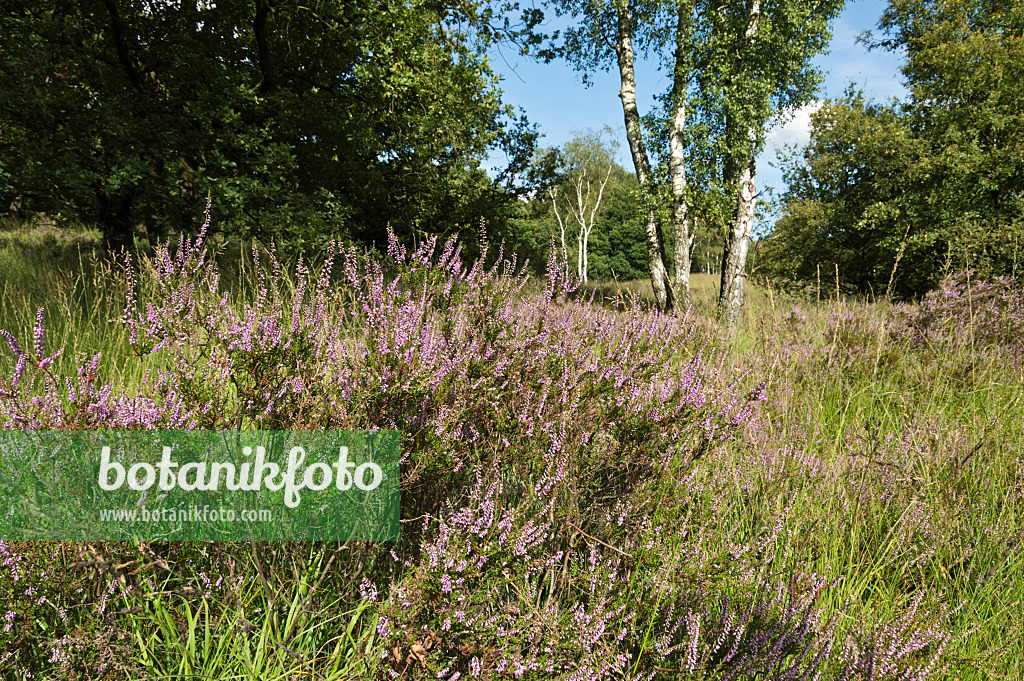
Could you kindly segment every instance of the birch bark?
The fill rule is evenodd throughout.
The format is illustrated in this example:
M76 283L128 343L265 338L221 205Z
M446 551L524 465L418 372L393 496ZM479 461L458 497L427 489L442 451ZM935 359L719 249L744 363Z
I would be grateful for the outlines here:
M558 210L557 203L557 186L548 190L549 195L552 200L553 209L559 225L562 252L563 270L563 277L568 278L568 270L567 249L565 239L565 226L564 221Z
M743 139L747 153L739 164L727 163L730 169L740 165L739 171L732 180L737 191L737 205L736 216L730 229L727 233L723 253L719 304L723 321L730 331L734 331L738 325L742 311L746 261L752 230L756 197L755 185L753 179L755 172L755 159L753 154L758 140L758 127L748 123ZM760 17L760 0L753 0L744 37L744 44L748 43L756 36ZM741 57L737 56L738 67L735 72L742 78L744 70ZM744 122L731 119L726 128L734 130Z
M610 178L612 168L610 164L604 178L601 182L596 200L591 204L590 199L592 186L591 169L586 168L574 182L577 198L577 208L574 212L579 223L578 244L578 273L582 283L588 283L588 253L589 237L593 230L596 220L596 214L601 204L605 188ZM589 205L589 215L586 213Z
M675 64L671 99L673 104L672 126L669 137L670 153L670 173L672 185L674 241L673 258L675 274L673 286L677 309L683 312L690 307L690 287L691 252L693 237L690 226L691 221L689 199L687 194L685 129L687 116L687 91L690 75L691 28L693 3L680 1L678 5Z
M646 235L649 269L657 306L662 312L671 313L675 306L673 291L664 262L660 221L649 196L651 176L650 162L642 137L639 114L637 109L634 64L632 8L629 0L616 0L616 41L614 48L616 53L620 77L620 98L622 102L627 137L638 181L648 200Z

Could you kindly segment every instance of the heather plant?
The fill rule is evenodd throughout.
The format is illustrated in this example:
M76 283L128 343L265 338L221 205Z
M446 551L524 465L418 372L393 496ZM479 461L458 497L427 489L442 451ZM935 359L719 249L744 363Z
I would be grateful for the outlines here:
M794 305L791 310L783 315L782 319L790 331L797 333L801 331L808 320L806 313L801 309L799 305Z
M765 433L748 429L745 440L752 446L764 486L743 518L756 517L757 499L770 499L786 489L799 491L792 509L794 547L808 556L804 571L844 576L835 588L824 591L821 602L824 612L840 611L862 621L898 619L924 590L932 622L946 617L949 635L941 656L955 663L937 661L931 673L944 678L993 678L1015 667L1024 652L1019 644L1020 618L1012 614L1022 600L1020 564L1009 558L1019 541L1021 424L1018 417L1022 377L1002 347L970 347L968 329L945 328L949 340L939 347L919 346L908 338L901 322L883 307L844 302L808 316L804 333L795 336L781 324L745 362L767 373L771 391L766 420L773 427Z
M916 344L940 351L948 351L948 347L999 347L1009 351L1019 364L1024 344L1024 286L1012 277L997 277L991 281L973 280L973 271L967 271L945 277L937 289L928 293L918 304L901 304L893 312L900 325L900 331Z
M748 336L731 345L698 313L672 319L620 298L612 311L590 301L554 257L538 286L499 250L465 266L458 243L429 241L409 250L392 240L382 261L332 244L322 258L284 267L272 250L256 249L234 280L226 281L204 232L125 265L121 346L50 359L58 350L45 308L5 335L0 362L0 422L6 428L396 429L402 434L402 540L392 545L139 544L93 546L76 568L89 594L70 628L56 629L56 612L36 609L0 574L23 640L39 644L20 661L53 678L200 675L279 678L315 672L329 678L363 674L386 678L762 678L883 679L966 678L1006 669L1022 654L996 625L1018 626L1007 614L1021 599L1021 569L1011 552L1023 487L1013 445L1024 440L1012 418L1012 375L1005 389L991 382L992 362L978 366L975 383L989 392L962 394L884 310L843 303L750 320ZM20 546L10 549L18 564L41 573L46 559ZM58 582L53 598L69 597Z
M0 584L0 600L4 612L0 614L0 643L5 651L0 654L0 668L16 670L23 675L39 672L47 655L47 641L54 636L60 636L72 626L68 610L75 595L64 578L67 574L53 568L64 562L59 560L62 546L56 545L44 547L21 546L0 540L0 570L4 571ZM40 631L38 622L45 622L45 627ZM50 612L55 612L56 617L51 617Z
M696 437L697 448L725 438L744 418L734 400L718 404L709 398L708 366L695 355L681 372L662 336L681 343L694 333L654 314L636 319L615 318L579 303L566 304L563 283L553 281L538 298L516 297L525 280L500 259L495 269L462 268L453 241L435 259L431 243L408 255L393 242L389 256L398 275L387 283L383 267L370 261L361 272L356 254L346 252L341 291L331 288L330 260L315 278L300 260L294 281L284 284L275 258L264 271L257 260L257 296L236 313L218 290L218 272L203 246L204 232L193 241L182 240L176 252L159 250L146 284L129 266L125 320L136 355L168 354L170 358L149 383L150 395L133 403L109 385L97 387L98 355L78 369L78 383L48 374L45 362L33 361L32 383L21 383L29 357L9 335L16 362L5 411L11 425L39 428L158 427L392 427L413 434L408 445L406 483L420 505L409 507L412 515L436 498L457 493L459 474L466 462L488 458L520 477L544 473L548 488L581 471L581 462L598 464L589 477L595 487L580 502L599 494L606 504L673 456L682 434ZM587 444L605 425L607 439L595 458ZM37 355L46 335L41 311L34 333ZM341 299L355 304L328 319L329 303ZM141 290L155 294L142 311ZM508 456L510 438L517 443L515 458Z
M651 509L622 504L601 521L576 532L577 541L560 541L551 531L558 519L534 508L508 508L502 482L479 476L468 506L448 509L438 520L434 539L424 542L419 562L406 563L407 577L394 588L379 631L397 643L386 655L392 679L422 669L424 676L500 676L504 674L596 678L611 674L635 678L668 678L682 674L690 678L815 678L827 673L829 678L925 678L937 659L946 636L938 625L924 630L908 618L881 631L846 632L844 643L834 619L822 622L815 602L820 593L841 581L792 573L784 580L759 565L734 576L732 589L693 578L708 573L716 546L697 523L683 522L685 529L653 523ZM773 531L751 553L774 547L783 524L778 518ZM746 552L734 545L734 560Z
M907 342L899 337L891 320L879 314L877 310L870 311L863 307L851 307L841 306L830 313L822 340L827 363L837 370L854 376L867 373L874 376L881 371L889 371L900 364L905 355Z

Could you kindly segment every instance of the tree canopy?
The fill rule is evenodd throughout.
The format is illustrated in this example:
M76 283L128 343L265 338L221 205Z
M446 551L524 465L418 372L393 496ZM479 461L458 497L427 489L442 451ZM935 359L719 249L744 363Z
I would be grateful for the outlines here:
M763 252L761 263L768 277L809 282L818 265L838 265L841 279L852 289L879 294L890 289L900 296L915 296L935 287L947 267L971 268L984 277L1013 273L1024 254L1024 83L1024 6L976 0L892 0L880 24L885 36L873 45L906 53L902 71L910 94L905 102L869 103L853 89L839 100L828 102L812 117L812 140L807 148L784 163L789 188L784 196L784 212Z
M527 175L531 190L531 197L527 205L529 225L521 228L532 233L535 253L549 246L553 237L557 249L564 249L566 274L571 268L570 260L576 260L576 274L583 282L590 278L609 279L637 279L647 275L641 192L635 177L616 162L615 156L618 145L610 128L601 131L583 130L561 146L538 149Z
M388 226L406 236L419 232L449 232L494 213L510 200L509 178L528 163L536 133L502 101L485 53L488 42L517 35L513 26L486 4L420 0L298 3L293 0L155 2L148 0L42 0L33 3L0 0L0 194L22 197L24 207L98 222L113 243L129 243L138 224L156 233L190 224L210 195L221 228L242 236L309 239L336 233L367 242L382 242ZM511 160L507 173L493 182L478 166L489 148L501 147ZM526 27L540 18L527 11Z
M721 301L728 322L732 323L740 313L746 254L756 203L754 158L763 149L767 127L784 111L810 101L822 78L811 59L827 47L831 23L843 6L843 0L735 0L713 3L702 0L617 0L597 1L557 0L551 3L559 13L571 15L577 20L546 53L547 58L562 57L585 74L614 63L618 65L626 132L636 173L649 204L656 203L657 183L667 176L672 192L672 234L674 275L669 283L665 257L666 240L655 205L648 205L649 217L646 234L652 283L659 307L665 311L686 306L696 223L716 223L731 201L723 255ZM657 55L661 69L671 74L669 90L661 97L665 110L647 118L642 126L635 95L634 54ZM650 157L662 158L666 173L652 167Z

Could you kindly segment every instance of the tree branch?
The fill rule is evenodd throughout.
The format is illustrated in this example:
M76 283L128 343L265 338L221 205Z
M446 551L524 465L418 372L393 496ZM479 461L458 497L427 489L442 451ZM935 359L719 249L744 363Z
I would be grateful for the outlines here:
M258 89L260 94L269 94L276 86L271 61L270 51L267 36L267 21L270 9L268 0L258 0L254 23L254 35L257 47L257 57L261 75L261 82Z
M138 67L132 61L125 38L124 27L116 6L113 0L101 0L110 17L111 31L119 62L124 70L132 86L140 93L144 90Z

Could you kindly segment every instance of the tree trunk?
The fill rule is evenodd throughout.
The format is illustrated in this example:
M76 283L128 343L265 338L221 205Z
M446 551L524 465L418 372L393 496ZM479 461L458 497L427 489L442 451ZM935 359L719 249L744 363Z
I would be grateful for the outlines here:
M586 228L585 203L583 191L583 186L586 182L588 190L587 194L589 199L589 181L587 177L587 172L586 168L582 174L574 180L577 202L576 217L579 224L579 228L577 237L578 255L578 271L580 283L587 284L585 264L585 251L586 245L584 235Z
M100 192L96 192L100 208L98 220L109 253L116 254L123 250L130 252L134 249L134 228L131 221L132 199L122 196L114 198L108 197Z
M583 266L582 270L583 274L583 282L587 284L589 280L588 271L588 246L590 229L584 232L583 243Z
M548 190L552 199L553 207L560 229L560 237L562 250L563 268L563 279L568 280L568 263L567 248L565 238L565 226L557 207L557 188Z
M641 136L639 115L636 104L634 62L634 53L632 45L632 11L629 0L617 0L617 32L615 49L619 68L621 88L619 95L622 102L627 137L637 177L648 205L648 216L646 234L649 268L657 306L662 312L671 313L674 307L674 297L663 257L661 226L650 196L650 162Z
M591 205L589 215L586 210L591 192L591 179L588 171L576 179L575 184L577 199L577 210L575 214L580 226L578 237L578 265L581 282L585 284L589 282L588 267L588 256L589 236L593 229L596 221L596 214L601 204L603 193L611 174L612 168L610 165L601 184L596 201ZM584 185L586 185L586 191L584 194Z
M581 228L578 233L577 244L577 266L578 278L581 283L586 283L583 262L583 250L584 246L583 235L583 228Z
M731 181L737 192L737 207L736 216L731 229L727 231L723 251L719 304L724 324L730 332L734 332L739 323L742 309L746 259L752 232L756 195L753 179L755 172L755 161L753 153L757 143L758 129L750 124L743 131L746 154L738 159L734 156L727 157L725 167L725 180ZM744 45L756 35L760 14L760 0L754 0L743 39ZM743 123L733 116L726 116L726 134L731 149L739 128ZM745 67L737 54L735 73L743 74Z
M751 237L756 196L753 178L755 170L754 159L750 157L737 182L737 214L731 229L727 234L722 263L720 294L723 321L729 330L734 330L739 323L743 302L743 288L745 276L745 265Z
M678 309L684 311L689 308L691 300L690 291L691 250L693 239L690 227L690 207L688 202L685 160L685 128L687 112L687 89L690 75L689 42L693 8L691 2L680 2L678 7L675 64L672 92L673 112L673 123L670 135L670 172L673 192L674 262L675 276L673 282L673 290Z

